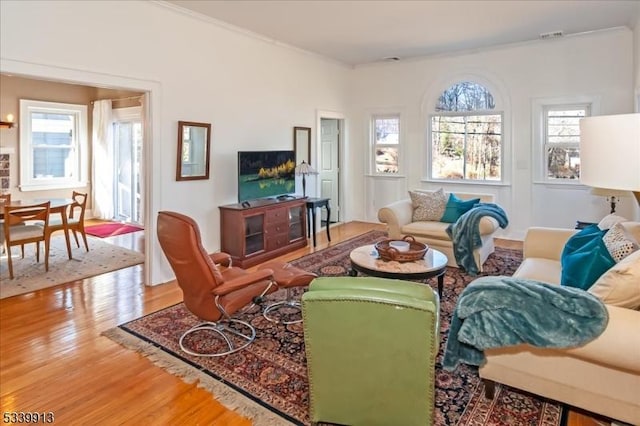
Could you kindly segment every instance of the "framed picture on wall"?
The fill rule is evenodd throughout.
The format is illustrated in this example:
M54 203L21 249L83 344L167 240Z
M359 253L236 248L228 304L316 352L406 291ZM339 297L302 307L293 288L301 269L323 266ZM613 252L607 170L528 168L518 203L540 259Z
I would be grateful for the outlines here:
M304 160L307 164L311 164L311 128L307 127L294 127L293 134L294 144L294 148L296 159L296 164L300 164Z
M211 131L211 127L210 123L201 123L182 121L178 121L178 136L177 159L176 180L179 181L209 179L210 138Z

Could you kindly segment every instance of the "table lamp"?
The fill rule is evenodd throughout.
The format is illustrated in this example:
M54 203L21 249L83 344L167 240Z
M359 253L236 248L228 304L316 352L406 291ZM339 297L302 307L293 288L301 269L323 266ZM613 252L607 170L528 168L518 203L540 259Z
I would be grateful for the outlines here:
M632 191L640 207L640 113L597 116L584 118L580 122L580 152L581 162L580 179L582 183L591 187L622 191Z
M301 175L302 177L303 196L307 197L306 196L306 175L316 175L319 173L304 161L295 168L295 175Z
M595 187L591 187L590 193L597 196L605 197L610 206L610 213L613 214L616 212L616 207L622 200L622 198L629 196L629 191L623 191L612 189Z

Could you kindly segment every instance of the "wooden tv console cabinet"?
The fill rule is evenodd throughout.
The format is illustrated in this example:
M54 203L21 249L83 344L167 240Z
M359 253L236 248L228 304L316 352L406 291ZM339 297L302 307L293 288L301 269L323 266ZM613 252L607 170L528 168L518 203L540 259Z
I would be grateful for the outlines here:
M294 198L280 199L250 200L248 206L240 203L220 206L221 222L221 251L231 254L233 265L245 268L250 267L283 254L303 247L307 246L306 229L306 197L296 197Z

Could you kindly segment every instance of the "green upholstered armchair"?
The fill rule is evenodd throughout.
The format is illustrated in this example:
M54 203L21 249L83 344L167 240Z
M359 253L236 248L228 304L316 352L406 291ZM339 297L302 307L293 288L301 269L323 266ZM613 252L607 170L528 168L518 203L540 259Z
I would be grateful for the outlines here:
M433 425L435 359L439 345L439 298L429 286L405 281L367 277L323 277L314 280L302 298L304 333L310 389L310 413L312 422L327 422L348 425Z

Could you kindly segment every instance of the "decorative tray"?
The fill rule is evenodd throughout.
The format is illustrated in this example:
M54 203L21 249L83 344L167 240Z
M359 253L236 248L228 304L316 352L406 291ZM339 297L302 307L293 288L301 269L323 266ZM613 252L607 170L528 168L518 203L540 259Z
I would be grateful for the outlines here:
M375 244L375 247L381 259L387 261L410 262L423 258L428 249L427 245L423 243L415 241L413 236L408 235L403 237L401 241L409 242L409 249L406 251L401 251L394 247L390 246L390 242L401 240L392 240L390 239L381 241Z

